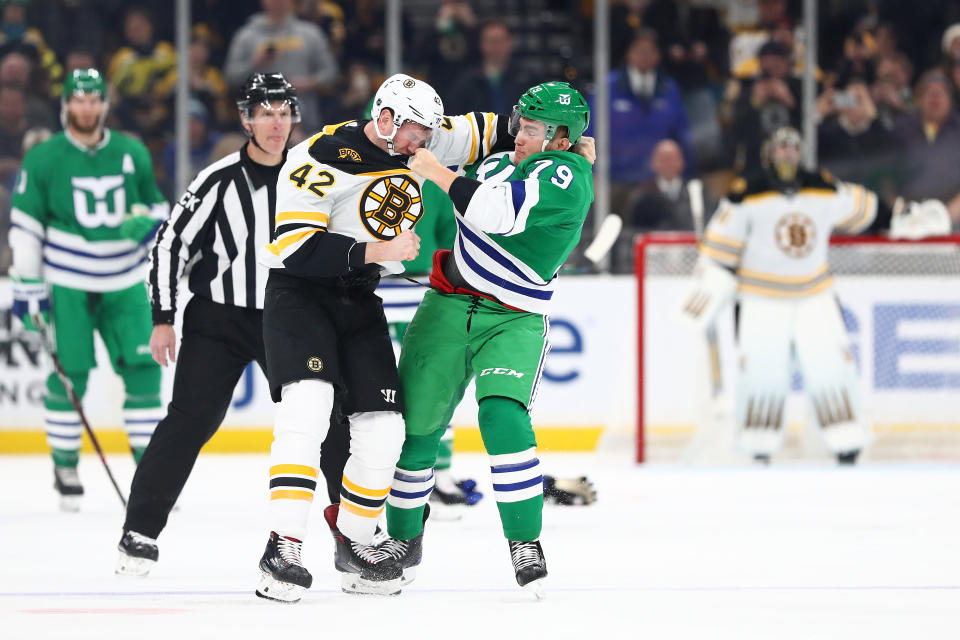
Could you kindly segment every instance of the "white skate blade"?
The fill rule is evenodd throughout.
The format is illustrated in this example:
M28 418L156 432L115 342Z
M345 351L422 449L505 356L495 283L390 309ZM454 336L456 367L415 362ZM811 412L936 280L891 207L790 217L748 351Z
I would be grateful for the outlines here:
M146 577L155 563L155 561L150 559L132 557L121 551L119 555L115 571L116 575L121 575L141 577Z
M403 574L401 580L401 586L407 586L415 580L417 571L417 567L409 567L404 569Z
M59 505L61 511L66 512L79 512L82 496L76 495L61 495Z
M346 593L364 595L379 595L390 596L397 595L401 592L402 578L386 581L372 581L361 578L358 574L346 572L341 572L341 588Z
M543 587L544 579L540 578L525 585L523 588L533 593L536 597L537 601L541 601L545 599L546 595Z
M266 599L286 603L296 603L301 599L305 588L295 584L278 580L266 572L262 572L262 576L256 591L256 596Z

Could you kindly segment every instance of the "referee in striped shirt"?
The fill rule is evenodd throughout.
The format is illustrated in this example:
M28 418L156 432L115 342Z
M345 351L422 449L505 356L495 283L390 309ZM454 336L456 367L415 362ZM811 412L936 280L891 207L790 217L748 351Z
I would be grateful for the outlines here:
M176 360L174 322L178 281L190 263L189 286L193 295L184 312L182 343L174 380L173 396L166 417L159 423L133 478L116 573L145 576L159 556L156 542L204 444L215 434L229 407L235 387L246 367L254 361L265 371L266 364L262 331L263 299L268 270L257 263L257 249L269 243L274 224L277 178L286 156L286 147L293 124L300 121L300 106L294 87L279 73L250 75L238 103L242 125L249 138L242 148L202 170L187 189L160 230L151 252L148 283L154 327L150 342L153 357L162 367ZM324 447L327 459L321 466L334 492L330 500L338 500L337 490L349 447L347 428L333 424Z

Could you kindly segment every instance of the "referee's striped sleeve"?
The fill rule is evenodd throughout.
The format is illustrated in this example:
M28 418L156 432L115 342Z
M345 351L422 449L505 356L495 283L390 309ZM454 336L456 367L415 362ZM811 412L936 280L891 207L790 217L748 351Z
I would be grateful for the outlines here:
M150 254L147 284L154 324L173 324L176 310L177 284L187 263L198 248L200 236L218 203L219 186L225 177L220 165L233 164L221 161L204 169L188 187L173 209L170 216L161 226Z

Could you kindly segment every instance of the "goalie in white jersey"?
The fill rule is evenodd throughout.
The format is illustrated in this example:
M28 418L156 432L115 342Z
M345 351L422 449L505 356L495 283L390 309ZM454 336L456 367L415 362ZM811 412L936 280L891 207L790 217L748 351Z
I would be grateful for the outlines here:
M749 180L738 178L710 221L702 239L694 288L683 307L684 316L703 328L710 326L724 305L737 294L740 303L738 321L739 372L736 384L735 422L739 447L759 460L766 460L781 447L784 436L784 409L791 382L791 357L797 358L816 424L828 448L843 463L853 463L872 437L863 419L855 361L850 348L827 259L830 233L835 229L850 234L888 229L892 238L915 238L949 233L950 223L945 207L936 200L889 208L871 191L859 185L836 182L827 174L800 169L801 137L794 128L780 128L764 146L765 172Z

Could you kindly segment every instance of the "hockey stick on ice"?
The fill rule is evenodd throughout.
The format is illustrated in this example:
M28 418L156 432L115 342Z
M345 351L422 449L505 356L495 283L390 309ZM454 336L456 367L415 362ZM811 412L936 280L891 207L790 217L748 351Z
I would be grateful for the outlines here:
M711 386L711 397L716 398L723 391L723 383L720 359L719 342L715 324L711 324L706 330L707 353ZM695 234L698 241L702 238L704 230L704 214L703 183L698 178L689 181L687 186Z
M125 510L127 502L107 462L101 446L90 425L83 411L81 403L75 392L73 385L63 368L50 333L50 329L39 312L30 316L38 332L44 349L50 357L57 375L62 384L73 407L80 417L81 422L95 449L114 488Z
M584 252L584 256L595 265L599 264L606 256L612 248L619 235L623 225L622 219L617 214L608 214L603 220L595 237L591 243Z

